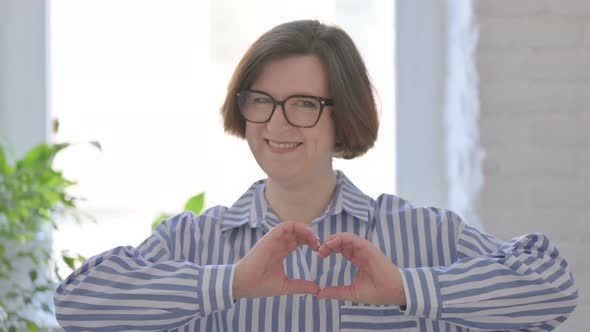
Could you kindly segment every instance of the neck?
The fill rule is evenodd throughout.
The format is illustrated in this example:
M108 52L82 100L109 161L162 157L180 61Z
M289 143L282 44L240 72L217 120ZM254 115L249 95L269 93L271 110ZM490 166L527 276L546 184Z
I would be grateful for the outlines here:
M322 174L315 177L307 179L303 182L293 183L285 183L268 177L265 190L265 196L268 203L279 218L281 222L288 221L294 221L309 224L323 213L330 203L337 184L337 179L334 171L330 169L326 174Z

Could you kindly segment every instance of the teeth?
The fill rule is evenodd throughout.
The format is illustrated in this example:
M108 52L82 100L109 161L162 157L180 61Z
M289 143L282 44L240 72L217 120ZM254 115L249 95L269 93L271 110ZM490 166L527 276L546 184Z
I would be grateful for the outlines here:
M296 147L299 143L278 143L268 140L270 141L268 141L271 146L277 148L282 148L284 149Z

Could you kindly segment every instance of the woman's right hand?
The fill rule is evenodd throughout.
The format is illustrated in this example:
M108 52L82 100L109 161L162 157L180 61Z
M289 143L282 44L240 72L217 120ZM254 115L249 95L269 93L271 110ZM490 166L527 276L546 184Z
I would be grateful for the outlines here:
M286 276L283 263L284 259L289 255L300 245L307 245L316 252L319 248L319 238L307 225L295 222L282 222L260 239L255 245L236 265L233 283L233 296L234 300L242 298L257 298L291 294L318 294L320 287L312 281L291 279Z

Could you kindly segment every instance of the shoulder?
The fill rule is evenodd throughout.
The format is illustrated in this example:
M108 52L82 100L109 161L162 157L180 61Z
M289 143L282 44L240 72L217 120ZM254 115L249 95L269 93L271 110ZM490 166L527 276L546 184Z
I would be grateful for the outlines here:
M381 194L376 201L375 219L378 223L389 222L394 222L405 221L413 223L424 223L435 224L439 226L448 226L449 222L453 226L460 227L463 223L459 215L451 210L435 207L417 207L407 200L397 196L389 194Z
M192 232L201 232L207 228L211 229L211 226L218 229L228 208L224 206L216 206L209 208L197 215L190 211L185 211L171 217L162 222L156 229L156 233L158 233L164 237L168 236L189 230Z

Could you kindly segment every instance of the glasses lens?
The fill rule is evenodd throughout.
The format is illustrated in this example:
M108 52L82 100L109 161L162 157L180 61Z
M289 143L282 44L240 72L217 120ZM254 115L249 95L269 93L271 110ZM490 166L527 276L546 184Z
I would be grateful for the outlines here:
M264 94L255 92L248 91L244 91L239 93L238 98L238 107L243 116L249 121L256 122L263 122L267 121L271 114L273 110L274 103L272 99L268 96Z
M290 97L285 103L285 112L288 119L291 123L295 125L304 127L313 126L318 119L320 111L320 102L314 98L300 97Z

